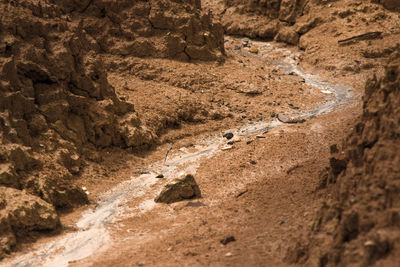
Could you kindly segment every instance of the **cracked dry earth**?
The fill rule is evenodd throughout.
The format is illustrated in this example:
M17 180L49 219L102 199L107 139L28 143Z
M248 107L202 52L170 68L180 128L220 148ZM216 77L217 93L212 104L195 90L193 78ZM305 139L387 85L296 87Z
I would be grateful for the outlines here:
M282 43L258 41L239 37L224 36L225 61L218 60L220 55L212 55L216 61L187 63L168 59L157 47L157 38L152 40L157 58L139 58L111 52L111 42L104 43L102 58L108 82L114 89L118 99L133 105L142 123L141 127L159 137L151 139L156 145L142 150L112 147L89 151L88 160L74 184L88 191L90 204L59 215L63 229L59 234L41 234L38 240L27 239L17 245L17 250L0 263L5 266L286 266L290 263L285 260L289 246L297 241L298 235L309 233L321 204L333 198L331 190L316 190L320 185L319 174L329 163L333 144L339 144L352 131L361 112L361 102L366 78L375 73L382 74L384 59L374 59L373 67L332 71L342 61L360 59L355 53L365 48L357 46L335 48L323 47L324 39L317 34L328 32L324 25L313 35L308 36L308 48L302 51ZM154 199L166 183L185 174L193 174L203 197L170 204L155 203ZM391 39L373 40L371 47L392 46L398 35ZM213 8L220 6L220 1L204 1ZM189 57L185 47L177 57ZM192 53L192 58L203 58L200 51ZM228 140L222 135L233 132L233 138ZM335 38L325 38L328 43L337 43ZM340 53L342 57L330 57L334 53ZM395 266L395 260L386 264ZM155 178L162 173L163 178Z

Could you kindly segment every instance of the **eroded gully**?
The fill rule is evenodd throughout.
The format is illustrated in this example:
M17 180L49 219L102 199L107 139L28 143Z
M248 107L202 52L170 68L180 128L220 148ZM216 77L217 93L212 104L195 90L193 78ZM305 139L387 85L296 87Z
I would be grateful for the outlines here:
M132 211L128 211L125 204L129 201L136 198L145 198L134 212L145 212L154 206L153 196L149 192L151 186L157 183L156 175L161 173L166 177L176 178L186 173L195 174L202 159L211 157L223 149L227 149L223 138L219 134L205 138L193 147L191 151L181 150L166 162L162 161L151 164L148 168L148 172L121 183L99 197L97 207L82 214L76 225L78 229L76 232L65 234L53 242L43 245L38 245L30 252L11 260L6 264L10 266L67 266L69 262L79 260L107 249L112 242L109 231L108 226L120 217ZM271 62L286 73L294 73L303 78L305 83L319 90L326 95L326 101L317 108L295 114L287 114L302 120L330 112L335 108L351 103L352 97L351 88L343 85L334 84L310 73L305 72L299 65L297 54L283 48L278 48L270 43L252 41L259 49L258 59L270 63L269 54L273 52L277 52L285 56L281 62ZM284 123L276 119L269 122L259 122L246 125L236 129L228 130L238 136L243 136L267 132L272 129L278 127Z

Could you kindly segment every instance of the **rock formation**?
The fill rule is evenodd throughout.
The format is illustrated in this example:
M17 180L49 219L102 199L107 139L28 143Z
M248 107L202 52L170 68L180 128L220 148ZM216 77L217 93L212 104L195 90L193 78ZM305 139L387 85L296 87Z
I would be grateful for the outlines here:
M171 183L166 185L164 188L156 198L155 202L165 203L169 204L175 202L187 199L193 199L191 198L201 197L201 193L199 188L193 176L189 174L184 177L180 179L176 179Z
M22 237L32 231L46 231L56 229L60 224L59 218L52 205L35 196L28 194L25 192L11 188L0 187L0 259L4 257L4 253L9 253L16 243L16 238Z
M380 80L375 77L367 81L364 98L363 113L360 121L344 142L342 151L333 150L333 156L330 162L330 168L322 173L321 187L328 185L336 197L334 201L325 203L321 208L314 223L311 234L307 238L299 240L297 244L289 249L287 260L294 262L301 262L307 260L313 266L335 266L339 264L346 266L350 265L365 266L391 254L399 254L400 248L400 204L399 200L400 186L400 132L400 48L390 58L384 75Z
M73 183L74 177L81 172L83 164L82 153L100 148L116 146L124 148L136 148L154 144L155 134L142 125L141 121L132 104L118 98L108 80L103 58L109 55L166 58L186 61L193 60L213 60L223 57L223 29L219 24L211 23L211 16L202 12L199 0L186 1L182 3L167 0L129 1L84 0L80 1L50 0L23 1L3 0L0 4L0 184L0 193L6 194L9 187L26 191L21 197L31 198L36 195L57 208L68 208L88 202L87 194ZM10 236L9 227L3 226L0 234ZM35 221L27 230L39 228L41 222ZM6 217L5 212L1 218L3 223Z

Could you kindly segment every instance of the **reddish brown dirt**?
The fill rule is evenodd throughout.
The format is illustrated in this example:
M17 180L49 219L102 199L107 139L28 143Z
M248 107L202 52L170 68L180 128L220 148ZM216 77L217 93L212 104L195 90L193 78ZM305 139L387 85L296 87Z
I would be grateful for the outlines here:
M312 227L313 234L304 245L310 247L310 251L303 256L310 257L309 261L313 264L335 265L339 264L348 265L352 264L369 265L376 262L383 265L392 265L399 260L400 245L399 220L400 216L398 199L400 170L399 137L398 132L399 114L398 109L400 82L400 51L396 51L390 58L384 76L378 80L374 77L367 82L364 96L363 113L360 121L345 140L341 151L335 151L330 161L330 167L326 173L321 173L321 188L325 188L327 184L336 184L326 190L334 195L333 201L329 201L322 206ZM293 254L293 249L288 251Z
M364 245L368 231L349 245L343 243L333 249L329 232L340 230L340 222L321 231L326 246L316 253L319 243L313 224L321 217L320 208L325 201L331 205L336 196L335 188L355 182L342 182L321 190L320 171L330 164L330 144L341 144L348 134L357 130L366 79L374 73L382 77L387 58L394 50L400 38L400 15L394 11L392 1L382 1L391 11L372 1L255 1L244 9L242 1L202 1L203 9L212 11L213 17L203 12L198 1L190 1L182 6L174 1L118 1L93 1L1 1L0 8L3 16L0 25L0 107L1 139L0 164L6 166L15 179L1 180L2 185L26 190L23 194L35 194L61 210L86 203L85 186L91 204L60 215L64 233L73 230L82 210L96 206L97 197L115 185L134 176L154 162L163 160L169 143L173 143L172 156L181 148L188 148L212 134L222 135L225 130L261 120L268 121L276 114L314 108L323 102L325 95L308 87L297 75L289 75L273 64L284 59L284 55L278 52L263 60L260 53L248 53L255 43L242 38L222 37L222 29L216 21L220 19L227 33L280 41L273 44L300 53L299 61L307 71L335 83L342 83L353 87L353 102L300 124L280 126L257 139L255 135L241 138L232 148L200 161L200 167L194 175L202 192L201 207L186 207L187 201L168 205L160 204L145 212L134 212L108 225L113 239L106 251L75 262L70 266L170 266L183 265L248 266L285 266L291 263L317 265L350 263L348 251L359 251ZM381 257L388 257L376 264L395 265L398 255L398 245L388 245L391 249L367 259L358 256L353 264L372 264ZM2 250L6 253L15 248L19 251L11 256L18 256L30 251L32 238L18 238L18 246L2 242ZM337 41L371 31L383 32L379 38L338 43ZM2 240L12 240L13 230L9 225L7 214L1 214L8 226L2 230ZM145 200L146 196L129 201L127 205L134 210ZM392 217L396 218L398 197L393 195ZM233 235L236 241L222 246L220 240ZM398 243L377 238L376 246ZM385 144L394 143L397 139L395 130ZM55 237L41 238L40 243L52 242ZM398 152L390 147L392 157L398 159ZM359 217L374 211L358 210ZM382 169L393 168L388 159ZM341 209L348 209L347 204L340 200ZM269 8L273 2L279 3L279 8ZM65 104L62 109L56 109L60 101ZM365 126L370 121L363 116ZM16 146L25 152L18 154ZM39 235L32 233L33 241ZM249 48L242 44L249 41Z
M233 151L225 152L209 160L205 160L196 174L197 181L202 191L203 199L199 199L206 207L186 207L187 202L168 205L159 205L147 213L141 214L132 214L112 226L115 243L107 252L76 263L76 266L87 265L115 265L120 266L142 264L153 266L199 265L282 265L282 259L285 255L287 246L298 233L309 229L313 220L313 210L319 207L321 200L314 191L318 184L316 178L321 168L326 167L329 150L326 144L335 143L337 136L342 134L354 122L345 114L352 114L348 111L324 116L321 120L314 119L300 126L290 126L277 129L267 134L265 139L258 139L253 136L248 139L255 141L247 145L245 139L238 143ZM224 246L219 241L231 235L237 240ZM341 114L342 121L335 123L335 118ZM141 200L128 204L133 207L139 204ZM253 159L257 164L251 165Z

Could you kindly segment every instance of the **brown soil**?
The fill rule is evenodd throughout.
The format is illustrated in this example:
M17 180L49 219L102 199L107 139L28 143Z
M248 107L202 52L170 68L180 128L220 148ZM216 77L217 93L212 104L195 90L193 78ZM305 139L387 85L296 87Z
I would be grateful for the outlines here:
M390 58L384 76L379 80L375 77L367 81L365 91L362 117L351 133L345 140L341 151L333 151L333 156L330 160L330 168L321 173L321 188L325 188L327 184L335 184L326 190L334 195L334 199L324 203L317 215L312 228L313 232L312 236L307 238L312 242L303 244L303 248L309 246L311 251L303 251L305 257L309 257L309 263L328 266L340 264L347 265L353 264L368 265L377 262L383 265L390 265L397 261L400 250L400 221L398 193L400 189L399 181L400 173L399 135L398 130L399 119L400 51L396 51ZM292 255L293 250L287 252Z
M31 250L34 241L41 236L38 244L52 242L56 237L43 235L72 231L82 211L96 205L97 197L118 183L136 177L154 162L164 160L168 146L172 143L171 157L214 135L221 136L229 129L260 121L271 121L280 114L311 110L324 103L329 96L306 84L301 77L281 69L278 64L287 57L282 49L266 52L262 44L246 38L274 41L273 46L299 54L293 58L307 71L331 82L352 86L353 99L330 112L295 124L285 124L260 136L235 137L233 147L201 160L199 169L193 173L203 198L169 204L156 204L143 212L138 207L160 191L165 182L162 178L144 196L131 199L126 205L133 213L123 215L108 225L113 240L105 250L75 262L70 262L70 266L174 266L178 265L249 266L283 266L295 263L314 266L337 265L395 265L399 260L399 150L398 146L399 54L393 54L385 72L384 66L400 41L400 15L396 12L399 1L290 1L195 0L183 2L162 0L140 1L64 1L58 0L18 1L0 0L0 178L0 256L16 251L4 263ZM19 198L42 204L54 220L47 224L36 220L41 213L31 206L25 225L18 224L14 218L15 210L27 208L18 202L6 202L10 190L17 190ZM366 80L375 74L381 78L369 81L364 92ZM356 36L376 31L365 38ZM53 208L59 212L62 228ZM22 226L25 235L16 234Z

